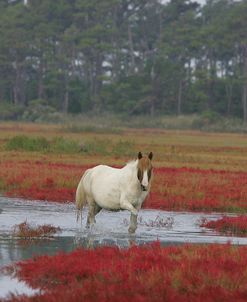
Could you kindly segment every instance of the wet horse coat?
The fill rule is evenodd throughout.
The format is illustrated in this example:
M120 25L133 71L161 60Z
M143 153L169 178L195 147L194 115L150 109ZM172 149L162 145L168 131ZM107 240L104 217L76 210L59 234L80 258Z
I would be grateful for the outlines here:
M78 185L76 193L76 205L78 210L78 214L81 213L83 206L88 202L89 209L87 221L88 226L95 222L95 215L103 208L109 210L129 210L131 213L129 231L131 233L135 232L137 225L137 218L138 212L142 205L150 190L152 175L152 165L151 161L153 156L152 152L147 156L143 156L139 151L137 160L128 163L127 165L120 169L104 165L99 165L93 168L86 170Z

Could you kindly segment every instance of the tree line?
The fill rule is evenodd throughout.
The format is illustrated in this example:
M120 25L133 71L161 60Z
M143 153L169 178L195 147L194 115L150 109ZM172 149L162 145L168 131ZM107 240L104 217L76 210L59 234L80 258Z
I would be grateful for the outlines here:
M17 107L26 108L35 102L43 102L59 111L74 113L93 111L97 113L104 112L135 114L179 114L201 113L207 111L217 112L222 115L240 117L247 122L247 1L217 0L208 0L203 7L196 2L184 0L172 0L168 2L156 0L49 0L0 0L0 104L7 104Z

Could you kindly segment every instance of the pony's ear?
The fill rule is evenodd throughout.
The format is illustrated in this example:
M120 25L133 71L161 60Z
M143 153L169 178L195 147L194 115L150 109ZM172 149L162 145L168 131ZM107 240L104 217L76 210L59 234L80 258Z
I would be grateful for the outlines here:
M153 153L151 151L148 156L148 157L151 161L153 157Z
M143 157L141 152L139 152L138 155L138 159L141 159Z

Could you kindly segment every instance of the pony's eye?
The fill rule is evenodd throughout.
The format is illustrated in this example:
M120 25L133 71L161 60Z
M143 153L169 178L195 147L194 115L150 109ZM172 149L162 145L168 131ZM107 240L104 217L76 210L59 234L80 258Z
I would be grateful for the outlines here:
M138 172L137 176L140 182L142 180L143 176L143 174L141 170L139 169L138 168Z
M150 168L148 171L148 180L150 180L152 171Z

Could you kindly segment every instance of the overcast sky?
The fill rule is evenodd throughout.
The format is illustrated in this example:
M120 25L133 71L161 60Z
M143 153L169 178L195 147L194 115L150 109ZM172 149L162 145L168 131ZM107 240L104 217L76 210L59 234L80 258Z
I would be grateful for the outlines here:
M197 2L202 5L206 3L206 0L191 0L191 2ZM162 0L163 3L169 2L171 0Z

